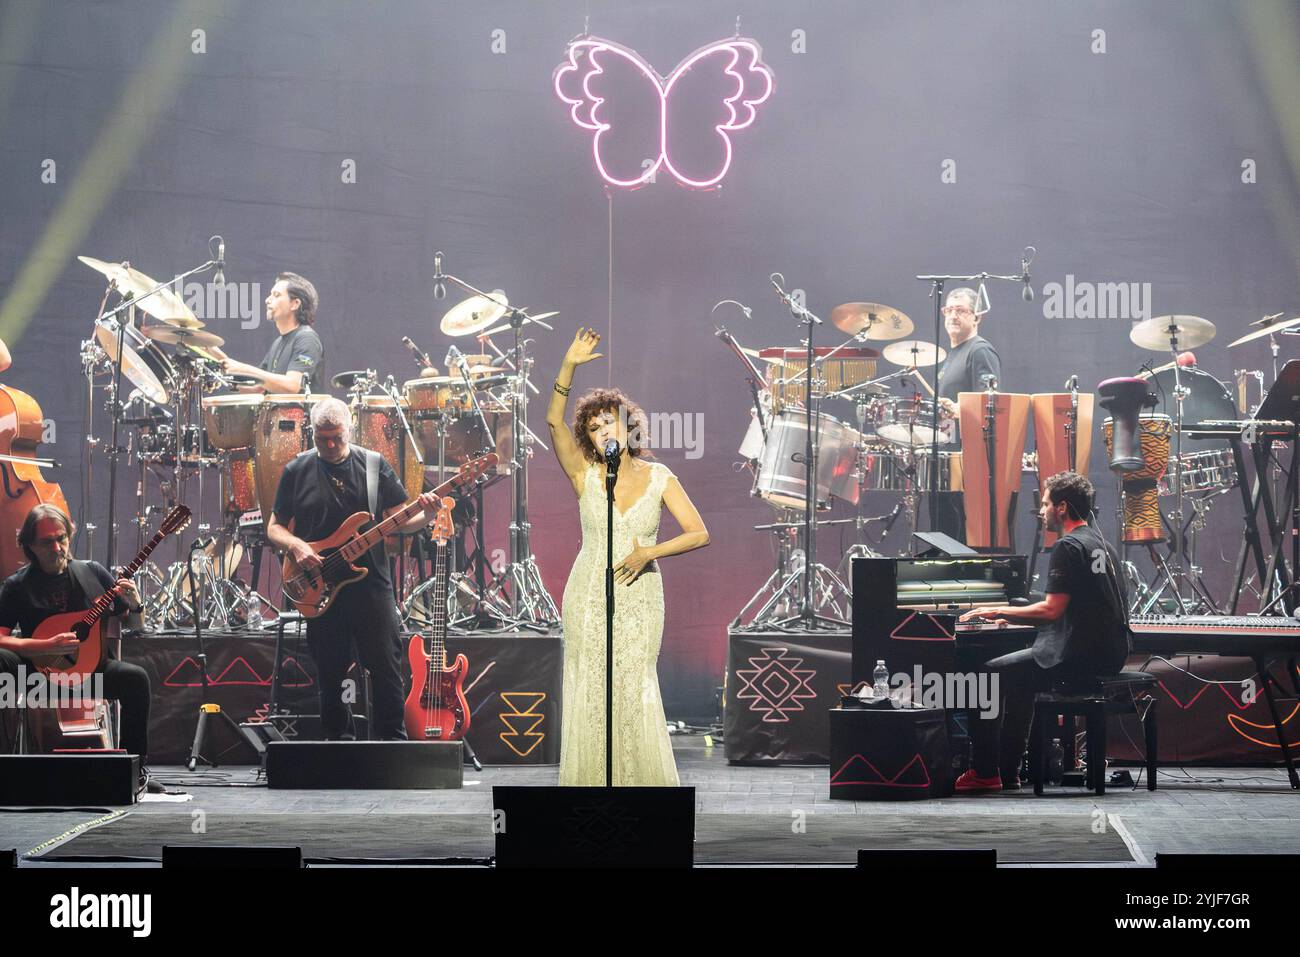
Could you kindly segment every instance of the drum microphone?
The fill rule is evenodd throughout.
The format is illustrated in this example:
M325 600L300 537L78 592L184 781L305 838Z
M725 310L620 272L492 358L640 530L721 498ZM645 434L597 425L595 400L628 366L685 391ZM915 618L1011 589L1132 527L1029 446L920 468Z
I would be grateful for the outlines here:
M1022 277L1024 285L1022 293L1022 299L1027 302L1032 302L1034 299L1034 292L1031 285L1031 279L1029 271L1029 267L1036 252L1035 247L1030 246L1025 248L1024 254L1022 254Z
M446 297L446 287L443 281L444 276L442 272L442 251L435 252L434 267L435 271L434 278L433 298L440 301Z
M403 336L400 340L412 355L417 363L422 369L433 366L431 358L428 354L419 349L409 337Z

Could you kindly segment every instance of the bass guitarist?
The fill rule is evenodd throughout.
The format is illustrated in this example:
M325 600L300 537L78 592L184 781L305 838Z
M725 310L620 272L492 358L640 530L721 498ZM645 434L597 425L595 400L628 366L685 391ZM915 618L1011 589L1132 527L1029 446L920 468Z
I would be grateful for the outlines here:
M29 637L51 615L88 609L93 600L115 585L120 593L110 614L126 617L128 627L140 628L141 599L132 581L124 578L115 582L108 570L98 563L71 559L70 549L74 528L70 519L56 506L41 504L30 510L18 533L18 542L30 562L0 585L0 673L18 677L22 667L30 674L36 671L30 659L40 655L76 653L79 642L71 632L43 639L17 636L14 629ZM128 753L141 756L140 788L151 793L163 793L161 783L150 780L145 765L148 749L148 728L151 694L148 673L140 666L110 658L102 666L104 697L121 702L121 747Z
M334 397L315 403L310 414L315 448L299 455L287 465L279 483L272 514L267 523L267 537L273 546L289 554L305 573L320 572L322 560L307 543L328 538L352 514L362 511L383 519L404 507L407 494L391 465L376 453L351 444L351 416L347 405ZM307 622L308 643L317 666L322 728L325 739L335 740L354 737L342 684L353 657L351 647L354 642L362 665L372 673L374 736L381 739L405 739L403 687L398 667L400 625L387 562L380 544L354 563L368 571L365 577L340 591L325 611ZM437 510L438 496L429 492L419 498L423 509L398 528L412 532L432 520Z

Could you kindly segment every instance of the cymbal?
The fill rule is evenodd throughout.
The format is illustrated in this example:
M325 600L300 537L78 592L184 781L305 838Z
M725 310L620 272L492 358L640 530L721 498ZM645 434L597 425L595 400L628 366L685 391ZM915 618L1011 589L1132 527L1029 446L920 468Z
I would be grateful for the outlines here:
M849 302L834 307L830 314L831 321L838 329L853 336L863 332L868 340L885 341L902 339L913 332L913 322L907 315L892 307L877 303L865 302Z
M476 333L496 323L505 315L508 305L508 299L504 294L494 293L487 297L473 296L458 303L445 313L440 323L440 328L443 333L450 336L462 336Z
M1264 326L1236 339L1228 344L1226 348L1232 348L1238 345L1279 332L1294 329L1300 326L1300 317L1276 321Z
M166 389L152 370L144 361L137 351L127 342L123 340L121 366L123 375L148 399L156 404L162 405L168 403L168 394ZM94 336L107 355L110 361L116 363L118 355L117 347L119 327L114 318L96 322Z
M204 325L180 297L170 288L165 288L145 298L141 298L158 284L154 279L124 263L113 263L86 256L77 256L78 260L115 282L119 294L137 297L136 305L145 313L168 324L190 328L200 328Z
M541 321L551 318L560 314L558 310L527 316L527 319ZM487 336L510 330L511 324L507 323L487 330L482 335Z
M173 326L164 324L145 327L140 330L141 334L154 341L175 345L207 347L221 347L224 343L224 339L212 333L204 332L200 330Z
M331 378L331 384L334 389L350 389L360 380L373 378L374 373L370 370L350 370L337 373Z
M1166 315L1145 320L1132 327L1129 336L1132 343L1143 349L1160 352L1168 352L1171 347L1171 334L1176 335L1178 349L1183 350L1196 348L1209 342L1214 338L1216 331L1214 323L1201 317L1186 315Z
M882 354L885 359L893 364L908 367L927 367L943 361L946 357L946 351L939 346L936 359L936 348L933 344L918 340L903 340L891 343L884 348Z

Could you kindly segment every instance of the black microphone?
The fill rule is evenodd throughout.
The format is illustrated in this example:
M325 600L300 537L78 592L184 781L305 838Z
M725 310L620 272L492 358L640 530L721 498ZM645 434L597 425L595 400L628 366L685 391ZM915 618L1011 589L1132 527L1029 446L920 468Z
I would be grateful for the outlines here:
M1022 299L1027 302L1032 302L1034 299L1034 292L1030 283L1031 281L1029 270L1029 265L1032 260L1032 256L1022 256L1022 275L1024 286L1022 293ZM1027 247L1031 249L1034 247Z
M446 296L446 288L443 281L442 264L442 253L438 250L435 254L434 269L435 267L433 297L436 300L443 300Z
M616 471L620 463L620 446L617 440L612 438L606 441L603 450L604 459L610 471Z
M400 338L402 342L410 352L422 369L433 366L431 358L428 354L419 349L409 337L404 336Z
M225 245L223 237L217 236L218 244L218 250L216 260L216 267L213 279L214 283L220 287L224 287L225 283L224 267L225 263Z

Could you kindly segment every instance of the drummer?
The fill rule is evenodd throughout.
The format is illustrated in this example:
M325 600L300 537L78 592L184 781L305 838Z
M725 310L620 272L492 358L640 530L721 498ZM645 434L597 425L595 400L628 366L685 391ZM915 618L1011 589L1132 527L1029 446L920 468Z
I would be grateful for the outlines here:
M979 334L982 319L987 312L979 312L979 295L975 289L962 287L949 291L942 312L950 342L950 349L939 371L937 381L938 400L942 414L953 421L952 434L959 449L960 439L957 427L957 401L959 393L984 391L990 378L1000 381L1000 357L991 343ZM937 501L938 523L936 530L947 534L960 541L965 541L965 514L962 492L939 492Z
M241 387L238 391L284 394L309 392L324 385L323 370L323 343L313 327L319 301L317 291L312 283L296 273L281 271L265 301L267 319L274 323L279 334L258 366L253 366L229 357L217 347L208 350L222 361L224 370L231 375L249 376L260 380L258 385Z

